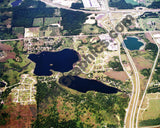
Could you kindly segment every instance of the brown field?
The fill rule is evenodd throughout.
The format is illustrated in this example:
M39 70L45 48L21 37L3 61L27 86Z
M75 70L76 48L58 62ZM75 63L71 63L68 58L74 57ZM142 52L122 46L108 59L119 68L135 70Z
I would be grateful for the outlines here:
M118 71L120 72L116 71L108 71L104 73L106 75L111 78L118 80L120 80L124 82L128 79L128 78L127 74L123 71Z
M8 52L7 55L8 56L0 60L0 62L4 62L9 59L15 59L16 54L13 52Z
M152 67L152 63L148 60L140 56L136 57L134 57L133 60L134 61L136 66L138 70L141 70L147 68L151 68Z
M150 34L151 33L145 33L145 37L152 43L155 43Z
M13 48L9 45L0 43L0 50L7 51L13 50Z
M10 115L9 119L6 124L7 125L4 125L0 126L2 128L30 128L32 123L32 120L33 122L36 118L37 112L36 105L27 105L13 104L11 98L8 98L8 99L7 103L4 104L8 106L8 107L4 109L0 113L3 112L5 112L9 114Z
M14 49L9 45L0 43L0 50L6 51L4 52L8 55L6 57L1 59L0 62L4 62L9 59L15 59L16 54L13 52L10 51Z

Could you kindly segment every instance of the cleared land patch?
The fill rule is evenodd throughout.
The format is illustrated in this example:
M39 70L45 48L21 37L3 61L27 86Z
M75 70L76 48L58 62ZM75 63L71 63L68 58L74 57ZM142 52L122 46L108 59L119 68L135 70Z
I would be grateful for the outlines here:
M118 71L120 72L114 71L109 71L104 73L111 78L113 78L117 80L121 80L121 81L125 82L128 78L127 74L123 71Z

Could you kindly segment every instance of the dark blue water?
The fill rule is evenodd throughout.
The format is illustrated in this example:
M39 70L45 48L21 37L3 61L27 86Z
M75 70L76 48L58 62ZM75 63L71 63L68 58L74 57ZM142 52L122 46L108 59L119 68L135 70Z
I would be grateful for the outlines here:
M139 50L140 47L144 45L142 42L138 41L138 39L133 37L127 37L127 40L124 40L124 42L126 46L129 50Z
M51 69L55 71L62 72L67 72L73 69L73 64L79 60L79 56L77 52L71 49L64 49L64 50L57 52L42 52L39 54L30 54L28 58L35 62L36 64L35 71L34 69L34 74L38 75L39 76L48 76L52 75Z
M59 79L59 83L72 89L76 90L80 92L86 93L88 91L95 91L103 93L111 94L112 93L118 93L116 92L121 91L117 89L106 85L96 80L93 80L81 78L77 76L64 76Z
M1 82L0 83L0 87L5 87L5 83Z
M12 7L18 6L22 1L23 0L17 0L11 3Z

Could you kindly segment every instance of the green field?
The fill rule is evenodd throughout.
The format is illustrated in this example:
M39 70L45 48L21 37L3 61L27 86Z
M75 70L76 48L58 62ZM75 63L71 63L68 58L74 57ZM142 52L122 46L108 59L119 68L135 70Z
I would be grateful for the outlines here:
M43 18L34 18L33 23L33 25L34 27L43 26Z
M24 27L13 27L12 30L12 32L16 33L19 34L17 33L24 34Z
M151 119L155 119L159 117L160 117L160 99L151 99L149 102L149 106L147 110L143 113L143 119L146 120Z
M143 120L140 121L139 126L149 126L160 125L160 99L151 99L149 102L149 107L147 108L148 109L144 111L143 116Z
M82 33L87 34L94 34L101 33L105 33L105 30L102 28L98 27L95 25L83 25L82 29Z
M159 21L160 19L158 18L147 18L143 19L140 19L138 20L141 27L142 28L145 30L149 31L160 30L160 25ZM155 22L155 26L154 23L153 22Z
M60 22L60 17L48 17L50 18L45 18L45 22L44 25L47 26L51 24L56 24Z

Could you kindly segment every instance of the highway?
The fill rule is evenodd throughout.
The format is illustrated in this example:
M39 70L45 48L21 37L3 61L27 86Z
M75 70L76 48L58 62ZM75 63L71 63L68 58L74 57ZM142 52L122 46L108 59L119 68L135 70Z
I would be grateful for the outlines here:
M144 93L141 101L138 109L138 105L140 93L140 80L138 71L128 50L125 45L123 41L123 39L120 34L119 37L117 38L119 41L119 48L120 46L120 42L121 42L128 58L133 70L134 74L133 76L129 76L129 75L125 69L125 68L122 63L122 62L121 58L120 61L122 65L124 70L127 74L129 77L131 81L133 86L132 90L132 94L130 100L127 110L125 118L125 121L124 128L138 128L138 118L140 110L141 107L146 93L146 91L151 81L152 75L154 71L160 50L158 49L157 57L156 57L152 70L151 74L149 79ZM109 10L109 6L107 10L99 11L91 11L76 9L72 9L68 7L58 4L54 4L51 2L47 0L40 0L50 6L54 7L61 8L73 11L80 11L85 13L89 13L100 14L105 13L103 14L109 13L110 17L113 15L110 13L121 13L144 12L159 12L160 10L160 9L150 9L138 10L134 9L130 10ZM48 38L63 37L80 37L95 36L102 35L100 34L95 34L93 35L81 35L63 36L53 36L47 37ZM135 31L133 32L122 32L121 34L131 34L148 32L153 33L159 31ZM27 38L23 37L25 38L14 39L4 40L0 40L0 42L5 41L14 41L21 40L30 39L32 38ZM34 37L37 38L46 38L46 37ZM120 53L119 54L119 59L120 57ZM113 27L114 29L114 24ZM137 111L137 116L136 114ZM119 51L120 52L120 48Z
M78 11L86 13L93 13L98 14L107 13L111 12L109 13L125 13L138 12L136 13L143 12L159 12L160 10L160 9L149 9L145 8L144 10L128 9L124 9L123 11L123 9L119 10L120 9L112 10L108 10L110 9L104 10L90 11L78 9L74 9L58 4L54 3L48 0L41 0L41 1L50 6L54 7L61 8L73 11Z
M130 55L130 54L123 41L123 39L121 39L122 45L125 51L131 65L134 73L134 79L132 75L132 80L130 81L134 80L134 82L132 82L133 86L132 90L132 94L128 107L126 115L125 120L124 128L134 128L135 121L135 117L138 103L139 99L140 89L140 80L138 71Z

